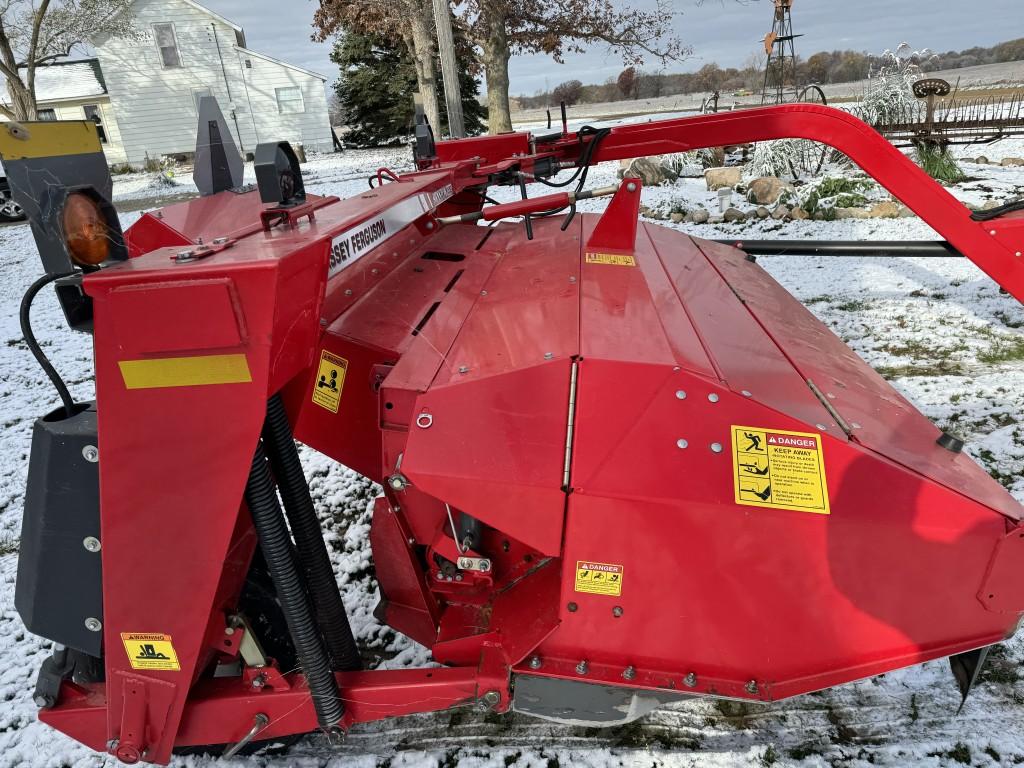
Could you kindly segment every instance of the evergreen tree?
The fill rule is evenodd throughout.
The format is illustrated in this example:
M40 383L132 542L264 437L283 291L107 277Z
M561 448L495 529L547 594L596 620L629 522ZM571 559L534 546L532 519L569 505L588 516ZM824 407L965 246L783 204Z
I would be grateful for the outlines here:
M349 132L344 136L345 145L360 147L400 144L411 136L414 126L414 109L413 96L417 86L415 65L403 44L383 38L347 32L335 45L330 58L340 67L340 76L334 87ZM477 57L463 30L456 23L454 33L465 126L468 136L483 133L487 112L477 97L480 88L473 74L480 70ZM431 126L438 140L447 132L447 112L443 88L439 80L439 96L442 126Z

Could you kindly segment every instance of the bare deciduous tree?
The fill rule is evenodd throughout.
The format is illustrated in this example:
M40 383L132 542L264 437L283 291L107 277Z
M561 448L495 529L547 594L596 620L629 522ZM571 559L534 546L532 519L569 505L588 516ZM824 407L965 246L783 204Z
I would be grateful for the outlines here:
M91 38L102 36L126 37L137 34L131 9L133 0L5 0L0 0L0 74L6 79L10 105L0 104L0 112L12 120L34 120L37 116L35 81L37 68L70 55L76 47Z

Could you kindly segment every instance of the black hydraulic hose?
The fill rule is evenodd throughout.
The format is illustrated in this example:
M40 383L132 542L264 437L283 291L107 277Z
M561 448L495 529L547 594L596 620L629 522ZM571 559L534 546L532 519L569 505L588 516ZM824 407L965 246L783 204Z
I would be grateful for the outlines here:
M75 272L44 275L33 283L25 293L20 306L20 324L24 339L29 349L44 372L56 389L65 409L66 416L70 418L74 415L75 403L65 383L42 350L36 339L31 327L31 306L35 297L41 289L50 283L62 278L73 276Z
M281 508L278 501L262 442L258 442L254 454L245 493L245 500L250 510L264 556L301 665L306 678L320 727L327 729L335 729L344 713L344 708L324 644L313 617L305 587L294 559L292 544Z
M295 444L292 431L280 396L276 394L268 400L266 423L263 430L263 440L277 484L295 543L299 565L306 579L317 621L331 659L333 669L337 671L353 671L361 668L361 660L335 578L334 572Z

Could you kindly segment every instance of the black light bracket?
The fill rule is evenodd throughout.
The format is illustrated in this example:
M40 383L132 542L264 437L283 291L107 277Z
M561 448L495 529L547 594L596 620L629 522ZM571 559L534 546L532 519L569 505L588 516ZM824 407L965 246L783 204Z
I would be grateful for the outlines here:
M261 201L279 208L289 208L306 203L304 183L298 159L290 144L285 141L263 143L258 145L255 152L254 165Z

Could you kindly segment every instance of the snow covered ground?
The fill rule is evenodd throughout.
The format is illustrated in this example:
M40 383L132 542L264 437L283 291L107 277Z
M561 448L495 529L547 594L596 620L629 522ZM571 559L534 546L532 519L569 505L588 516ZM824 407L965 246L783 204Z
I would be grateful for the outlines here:
M497 716L469 708L355 728L341 748L328 748L314 735L287 750L217 763L240 767L367 768L403 766L461 768L616 766L986 766L1024 763L1024 636L1000 648L962 714L954 714L960 700L944 660L786 702L767 706L697 700L661 710L630 726L606 730L561 726L515 716ZM964 259L843 259L776 257L759 262L937 423L967 438L970 453L1024 502L1024 309ZM0 227L0 602L0 768L115 765L38 723L30 696L37 669L49 652L47 643L26 633L13 607L17 543L32 421L55 406L56 397L37 369L22 340L16 313L21 295L40 270L28 226ZM428 662L427 652L377 623L371 612L376 600L368 542L369 506L377 490L370 482L307 449L303 456L359 642L391 668ZM663 223L702 238L933 239L937 235L918 219L764 222L717 226ZM34 327L45 348L79 400L92 397L90 339L67 331L52 292L43 292L35 304ZM398 169L408 166L406 150L383 150L314 158L304 167L308 191L349 196L366 188L366 177L382 164ZM966 165L971 180L952 189L957 196L976 205L1024 194L1024 168ZM176 188L143 173L116 177L115 198L138 203L195 190L188 177L175 177ZM644 203L653 206L677 201L712 208L718 201L700 179L683 179L673 185L644 190ZM1020 141L964 150L963 156L985 155L994 160L1024 152ZM592 187L612 182L617 168L602 165L591 172ZM212 757L182 757L175 766L209 768ZM598 211L604 201L586 201L580 208ZM514 190L495 190L494 196L511 200ZM121 216L126 227L140 215L134 211Z

